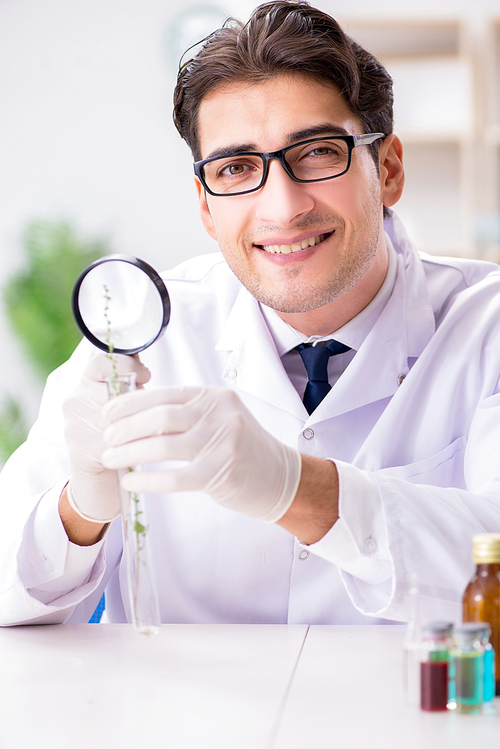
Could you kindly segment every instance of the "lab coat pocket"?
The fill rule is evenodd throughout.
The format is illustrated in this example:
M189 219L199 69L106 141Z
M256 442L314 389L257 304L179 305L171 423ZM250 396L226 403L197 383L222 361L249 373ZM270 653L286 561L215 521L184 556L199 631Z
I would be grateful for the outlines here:
M463 435L442 450L431 457L403 466L388 467L377 471L376 473L404 479L416 484L425 484L442 487L448 487L465 488L464 471L464 454L467 440Z

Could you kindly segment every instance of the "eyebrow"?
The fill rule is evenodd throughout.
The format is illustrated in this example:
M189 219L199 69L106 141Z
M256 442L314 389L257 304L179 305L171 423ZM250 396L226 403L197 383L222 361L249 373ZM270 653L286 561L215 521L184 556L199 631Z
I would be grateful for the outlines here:
M344 128L330 123L323 123L309 128L294 132L295 133L289 135L289 145L302 140L328 134L340 135L342 136L351 134Z
M287 145L292 145L297 142L318 136L330 134L337 135L347 135L351 134L344 128L330 123L323 123L315 126L290 133L287 138ZM255 143L240 143L216 149L207 155L207 159L252 152L259 152Z

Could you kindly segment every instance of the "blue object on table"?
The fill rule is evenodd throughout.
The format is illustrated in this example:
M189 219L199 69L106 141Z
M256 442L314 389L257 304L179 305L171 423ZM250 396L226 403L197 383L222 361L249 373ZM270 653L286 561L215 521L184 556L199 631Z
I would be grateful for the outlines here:
M104 611L105 607L105 595L104 592L93 614L88 623L100 623L102 615Z

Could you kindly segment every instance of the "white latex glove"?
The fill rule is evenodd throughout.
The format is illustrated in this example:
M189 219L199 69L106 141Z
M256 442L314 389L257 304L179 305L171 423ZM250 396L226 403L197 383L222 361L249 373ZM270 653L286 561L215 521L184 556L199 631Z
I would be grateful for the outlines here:
M111 447L103 453L102 461L110 470L169 460L191 461L186 466L161 470L129 472L122 477L122 485L129 492L157 493L196 490L207 492L220 504L250 516L274 523L283 516L293 502L301 476L301 456L297 450L282 444L261 427L232 390L215 387L164 387L124 394L105 405L104 414L112 424L105 432L105 441Z
M109 425L102 412L103 405L108 401L108 392L105 378L112 375L112 363L105 353L98 355L89 362L74 394L64 402L63 407L65 422L65 435L72 473L67 489L68 500L73 509L85 519L93 522L106 523L117 517L120 512L117 477L115 472L105 468L101 461L101 455L105 447L103 431ZM135 371L137 387L140 387L150 379L149 370L135 357L116 355L116 365L119 375Z

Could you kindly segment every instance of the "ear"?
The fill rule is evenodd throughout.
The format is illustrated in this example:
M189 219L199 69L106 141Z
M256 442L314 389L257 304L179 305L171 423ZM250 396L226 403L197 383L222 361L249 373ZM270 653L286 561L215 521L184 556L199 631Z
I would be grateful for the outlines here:
M195 184L198 195L201 219L207 232L211 238L217 241L217 237L212 217L208 208L206 192L198 178L195 178Z
M391 207L400 199L404 187L405 177L403 163L403 149L401 141L396 135L393 134L386 137L381 146L379 152L379 160L381 199L384 206Z

